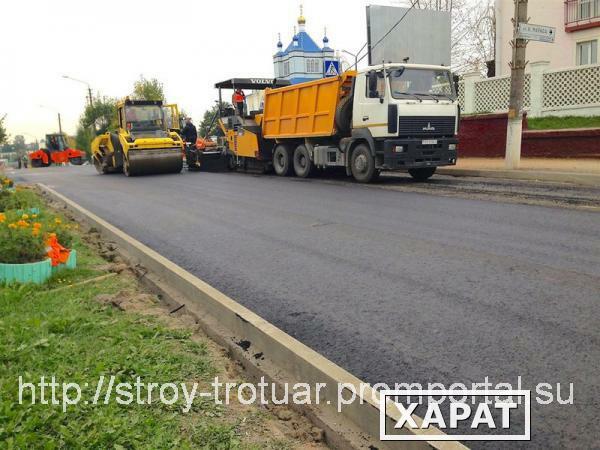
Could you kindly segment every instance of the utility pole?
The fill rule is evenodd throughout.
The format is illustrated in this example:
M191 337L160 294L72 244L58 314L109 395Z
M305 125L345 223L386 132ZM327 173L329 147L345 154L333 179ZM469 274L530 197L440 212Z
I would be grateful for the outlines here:
M526 48L528 40L519 38L518 32L519 24L528 22L527 10L528 6L528 0L514 0L515 4L515 13L513 21L514 31L512 44L511 82L507 132L505 160L505 166L509 169L518 169L521 156L523 109L524 87L526 60Z
M88 83L88 95L89 103L90 107L93 107L92 91L90 86Z
M61 116L59 112L57 114L58 116L58 120L59 132L62 136L62 131Z

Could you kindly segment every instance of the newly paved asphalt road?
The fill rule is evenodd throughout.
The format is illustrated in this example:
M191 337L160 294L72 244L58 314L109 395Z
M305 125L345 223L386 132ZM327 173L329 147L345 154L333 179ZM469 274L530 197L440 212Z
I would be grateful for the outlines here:
M522 389L534 389L537 383L561 384L562 398L569 398L569 382L574 385L574 405L538 405L534 400L532 418L533 447L598 447L600 440L600 212L588 211L436 195L435 185L426 193L368 187L339 182L233 174L188 173L127 179L123 175L98 176L90 166L17 172L25 180L46 183L179 264L366 381L390 383L456 383L505 382L516 388L519 375Z

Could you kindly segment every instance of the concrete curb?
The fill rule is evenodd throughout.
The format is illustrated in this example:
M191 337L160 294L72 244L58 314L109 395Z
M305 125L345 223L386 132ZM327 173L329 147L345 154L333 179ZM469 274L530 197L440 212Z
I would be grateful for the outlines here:
M443 175L462 177L483 177L522 180L529 180L547 182L569 183L590 186L595 186L600 187L600 175L585 173L561 172L530 170L532 171L518 170L477 169L461 169L439 168L436 173Z
M414 449L429 448L448 450L468 448L458 442L450 441L427 441L383 442L379 440L380 413L378 392L365 385L362 381L206 283L101 218L45 185L39 184L40 188L53 199L62 203L78 218L97 228L103 237L115 243L131 263L141 265L145 282L157 289L174 305L181 309L183 306L199 320L200 324L209 336L228 349L233 357L239 361L249 374L257 378L262 376L279 384L307 383L314 387L317 383L326 383L327 387L320 391L320 404L295 407L325 431L327 443L337 448L385 449L408 448ZM337 412L338 386L344 386L343 397L348 398L352 396L351 385L355 390L357 399L353 403L342 407L341 412ZM386 419L390 430L401 416L395 405L389 402L386 406ZM444 433L432 427L428 430L418 431L403 429L403 434L439 435ZM417 425L423 421L420 417L413 416Z

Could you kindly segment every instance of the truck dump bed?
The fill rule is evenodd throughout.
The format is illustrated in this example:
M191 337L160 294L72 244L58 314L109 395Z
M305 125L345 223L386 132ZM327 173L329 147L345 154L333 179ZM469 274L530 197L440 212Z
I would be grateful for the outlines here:
M267 89L265 93L263 123L263 136L269 139L319 137L330 136L336 134L335 123L335 115L340 99L350 94L353 79L356 75L356 71L347 71L340 76L316 80L276 89Z

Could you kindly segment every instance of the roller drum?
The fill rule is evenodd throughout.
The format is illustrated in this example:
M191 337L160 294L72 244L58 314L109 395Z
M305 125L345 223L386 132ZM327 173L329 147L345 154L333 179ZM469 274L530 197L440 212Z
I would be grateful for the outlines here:
M129 150L128 155L128 171L130 176L167 173L177 173L181 172L183 165L182 149L178 148L169 148L167 149L155 149Z

